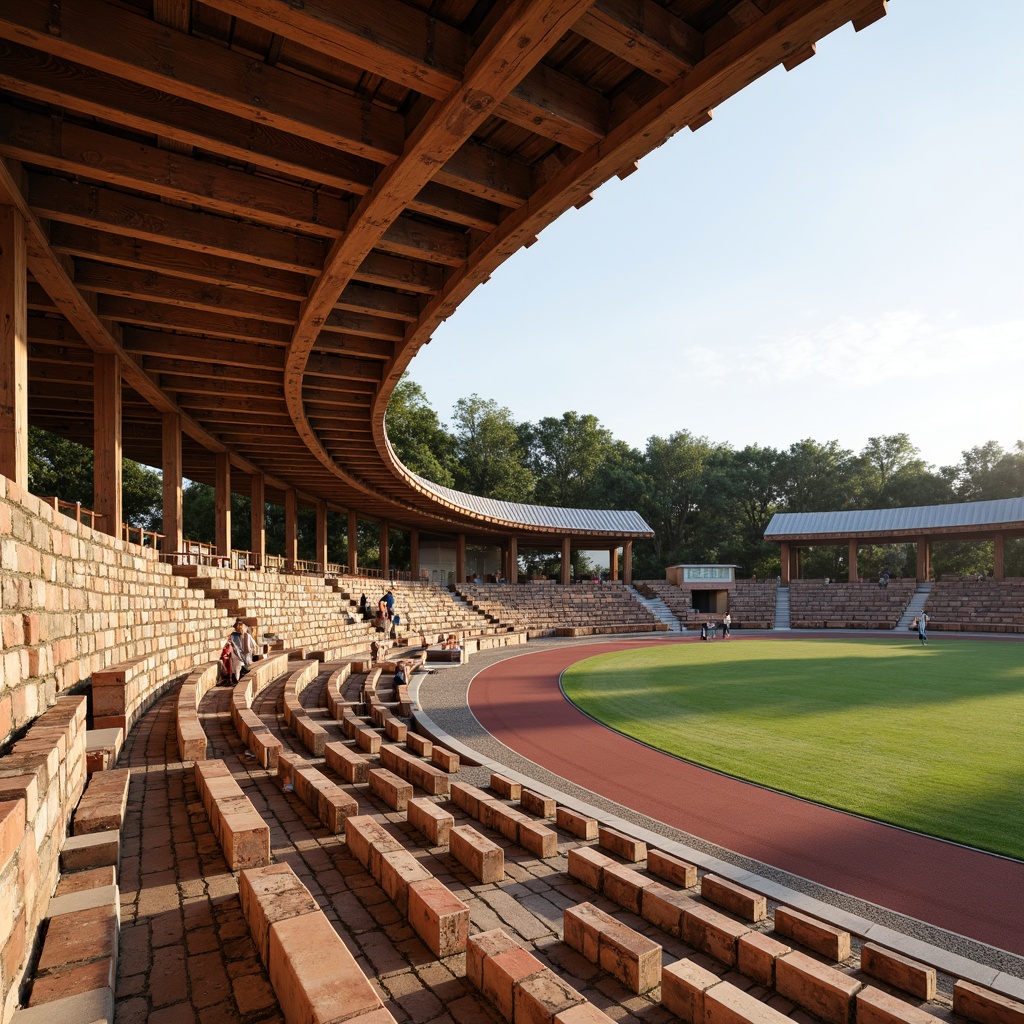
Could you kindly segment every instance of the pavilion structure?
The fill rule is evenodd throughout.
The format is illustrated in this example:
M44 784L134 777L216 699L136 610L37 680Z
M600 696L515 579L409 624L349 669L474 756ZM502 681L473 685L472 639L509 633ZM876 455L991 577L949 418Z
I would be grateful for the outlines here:
M848 578L851 583L858 580L857 554L859 546L872 544L915 543L917 547L917 582L922 583L931 580L931 546L939 542L992 541L994 546L994 579L1004 580L1004 553L1007 540L1024 537L1024 497L1007 499L903 508L812 513L779 513L773 517L764 534L765 540L781 544L782 585L800 577L800 552L803 547L848 545Z
M777 66L792 70L814 54L816 40L850 22L858 31L885 15L885 0L378 0L327 4L261 0L17 0L0 6L0 476L26 486L29 423L94 448L96 522L111 535L122 533L121 456L161 468L164 481L163 550L171 558L182 549L181 479L209 482L217 493L217 555L230 556L230 495L249 495L256 511L269 502L285 507L286 565L295 565L298 510L317 509L317 564L327 567L327 511L348 514L349 570L354 572L357 520L377 523L385 553L389 528L409 531L414 577L420 536L501 545L513 579L517 545L561 549L565 580L572 549L622 550L622 577L629 580L632 542L652 534L637 514L499 505L432 485L409 472L390 449L384 424L389 397L413 357L472 290L565 210L584 205L602 182L634 173L639 159L678 132L708 124L713 108ZM264 516L254 513L248 566L264 564Z

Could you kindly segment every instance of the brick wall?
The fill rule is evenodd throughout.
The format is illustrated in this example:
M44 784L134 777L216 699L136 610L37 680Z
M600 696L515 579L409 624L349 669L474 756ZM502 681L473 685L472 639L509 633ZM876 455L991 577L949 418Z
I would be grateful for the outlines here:
M170 682L190 671L197 661L215 659L229 627L227 616L215 609L211 600L198 595L147 550L110 537L60 514L5 478L0 481L0 749L66 692L85 689L94 672L137 658L155 654L155 665L139 707L144 707Z
M84 789L86 776L85 749L86 697L73 695L58 698L53 706L36 719L29 730L0 761L0 996L3 1021L9 1020L18 1002L19 989L39 927L58 879L60 850L75 807Z

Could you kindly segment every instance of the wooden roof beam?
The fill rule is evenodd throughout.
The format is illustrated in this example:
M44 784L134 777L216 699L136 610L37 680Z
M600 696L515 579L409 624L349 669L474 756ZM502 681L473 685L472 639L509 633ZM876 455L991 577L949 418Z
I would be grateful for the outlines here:
M323 240L289 234L272 228L246 223L204 212L189 210L99 186L76 183L56 176L38 173L29 175L29 193L32 209L47 219L108 231L147 241L177 245L198 251L311 275L319 273L326 249Z
M178 153L152 147L106 132L31 112L0 101L0 154L31 164L98 182L134 189L187 203L231 217L242 217L282 229L333 238L343 234L348 215L348 203L339 198Z
M328 146L262 124L256 129L250 120L153 89L141 89L117 77L0 39L0 88L42 102L123 125L134 130L169 139L188 146L218 153L229 160L362 196L370 188L379 165ZM457 189L430 183L410 202L409 209L468 227L489 231L498 221L497 206Z
M298 314L298 301L274 298L211 284L204 284L79 259L75 265L75 281L80 288L97 293L146 300L216 313L224 312L237 316L254 318L280 324L294 324Z
M5 160L0 159L0 194L19 210L26 223L26 248L29 269L38 282L45 288L57 307L84 341L97 351L117 356L124 382L159 412L179 412L179 408L155 383L133 359L75 285L60 258L50 247L46 234L21 191L19 169L10 167ZM222 444L195 420L183 413L182 419L183 429L196 441L215 450L222 450Z
M501 15L474 54L461 85L421 119L404 147L402 158L383 170L372 192L362 199L351 219L345 237L332 245L322 274L312 288L290 344L286 361L284 386L290 412L297 430L324 466L359 487L359 482L346 474L320 442L304 411L302 383L320 328L358 268L397 219L409 196L415 195L460 148L503 98L533 69L553 42L559 40L592 0L551 0L542 6L513 7Z
M260 127L267 126L386 166L403 152L405 120L398 114L236 52L177 31L102 0L80 0L60 8L57 22L52 21L50 0L22 0L16 5L0 7L0 36L32 48L240 118ZM515 181L530 178L529 168L492 152L490 176L504 179L494 195L518 207L530 192ZM482 196L489 186L471 176L462 182L458 166L445 183ZM125 38L133 41L129 52L121 44Z
M19 4L0 7L0 35L40 50L212 107L304 136L314 132L323 143L378 163L387 163L401 151L405 132L402 117L336 89L259 62L247 55L159 24L151 19L102 0L81 0L55 8L48 0L19 0ZM131 39L130 51L122 44Z
M292 329L287 325L229 313L214 313L172 304L162 304L137 298L124 298L112 295L100 295L98 302L98 312L102 317L125 324L159 329L163 328L216 338L243 339L259 343L285 345Z
M77 62L0 39L0 87L14 93L144 132L217 153L241 165L251 164L299 179L306 179L360 195L371 189L379 164L289 132L263 125L255 132L251 120L157 89L143 87Z
M112 233L94 228L53 221L50 225L51 245L56 252L140 271L228 287L241 291L283 299L300 299L306 294L308 279L306 275L199 251Z
M283 372L285 349L265 344L251 344L220 339L202 338L165 331L131 327L125 327L123 334L125 348L135 356L153 356L175 358L192 362L215 364L222 367L247 367L254 370L274 372L279 375Z
M693 68L703 55L704 43L702 34L652 0L595 0L594 4L574 26L573 31L661 82L668 85Z
M408 323L416 322L419 311L419 300L414 296L398 294L378 288L352 283L347 286L336 303L336 309L388 318Z
M206 0L207 5L282 35L434 99L445 98L461 84L474 42L459 30L398 0L377 0L372 4L330 5L319 0L306 0L302 5L258 0ZM578 150L601 140L607 128L607 102L597 93L553 69L536 66L497 107L497 115L535 133Z
M877 11L879 0L779 0L766 15L734 33L713 51L706 46L704 58L694 68L615 125L604 142L572 160L553 173L532 197L529 209L512 212L471 254L467 264L448 278L445 289L430 301L399 353L376 399L373 419L378 451L410 486L416 486L387 455L384 421L388 398L410 360L463 299L502 262L537 235L542 228L632 162L638 160L664 140L746 86L794 53L844 24Z

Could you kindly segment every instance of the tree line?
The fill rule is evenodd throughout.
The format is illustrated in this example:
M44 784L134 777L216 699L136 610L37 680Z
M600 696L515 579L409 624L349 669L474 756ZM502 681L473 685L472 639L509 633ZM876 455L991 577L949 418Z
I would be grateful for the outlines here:
M633 566L635 578L662 578L666 566L684 561L740 565L739 575L775 576L779 571L779 546L763 542L763 533L774 513L900 507L1024 496L1024 441L1007 451L994 440L964 451L957 465L937 467L924 463L907 433L872 437L859 453L844 448L836 441L799 440L784 449L755 445L737 449L681 429L665 438L652 435L642 450L614 437L595 415L570 411L534 422L517 422L508 408L475 394L456 402L449 425L443 423L418 384L404 376L392 395L386 421L388 436L398 457L410 470L438 484L495 499L569 507L637 510L654 530L655 538L634 544ZM92 502L92 451L34 428L30 430L30 491L88 505ZM123 499L125 518L133 525L159 531L163 515L160 473L125 459ZM937 574L992 572L992 543L936 544L932 563ZM186 538L209 543L215 538L213 488L189 480L182 495ZM914 545L898 544L862 548L858 561L863 576L913 576L917 568ZM804 551L802 576L846 578L845 545ZM248 498L232 495L232 546L246 550L250 539ZM379 533L374 524L359 521L359 564L377 565ZM284 551L284 509L266 507L267 551L276 554ZM315 547L315 514L302 509L298 524L300 558L312 558ZM523 552L524 570L556 574L558 555ZM341 514L328 515L329 552L345 550L347 527ZM1006 545L1005 574L1024 575L1024 540ZM408 563L408 535L394 529L389 553L392 566ZM573 553L577 576L593 571L584 554Z
M568 507L638 510L655 532L654 539L634 544L633 565L635 578L662 578L666 566L684 561L740 565L740 575L776 576L780 570L779 545L764 542L763 533L775 512L806 512L915 506L1024 496L1024 440L1007 452L994 440L964 451L958 464L937 468L924 462L907 433L872 437L859 453L844 448L836 441L799 440L784 449L753 445L738 449L682 429L666 437L651 436L642 451L615 437L594 415L570 411L534 422L517 422L508 408L475 394L456 402L449 426L443 424L419 385L405 376L395 390L387 411L387 433L398 456L408 468L432 481L485 497ZM992 543L936 544L932 563L937 574L992 572ZM857 564L865 577L887 571L898 577L916 573L916 547L899 543L862 549ZM803 576L846 578L846 546L804 551ZM1007 545L1005 568L1007 575L1024 575L1024 541Z

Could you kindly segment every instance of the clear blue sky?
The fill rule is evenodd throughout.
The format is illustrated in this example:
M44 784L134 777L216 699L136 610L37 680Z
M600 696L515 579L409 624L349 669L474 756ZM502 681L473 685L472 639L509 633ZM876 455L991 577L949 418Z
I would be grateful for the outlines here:
M860 450L870 436L907 432L930 464L954 464L963 450L993 439L1009 449L1024 433L1024 1L891 0L888 16L859 34L847 25L819 43L817 55L789 74L778 68L714 111L714 120L695 134L685 130L642 161L638 173L602 187L588 206L568 212L472 295L412 362L410 372L446 423L456 399L475 393L509 407L517 420L534 420L571 409L597 415L616 437L642 449L648 437L684 429L739 448L754 443L783 448L806 436Z

